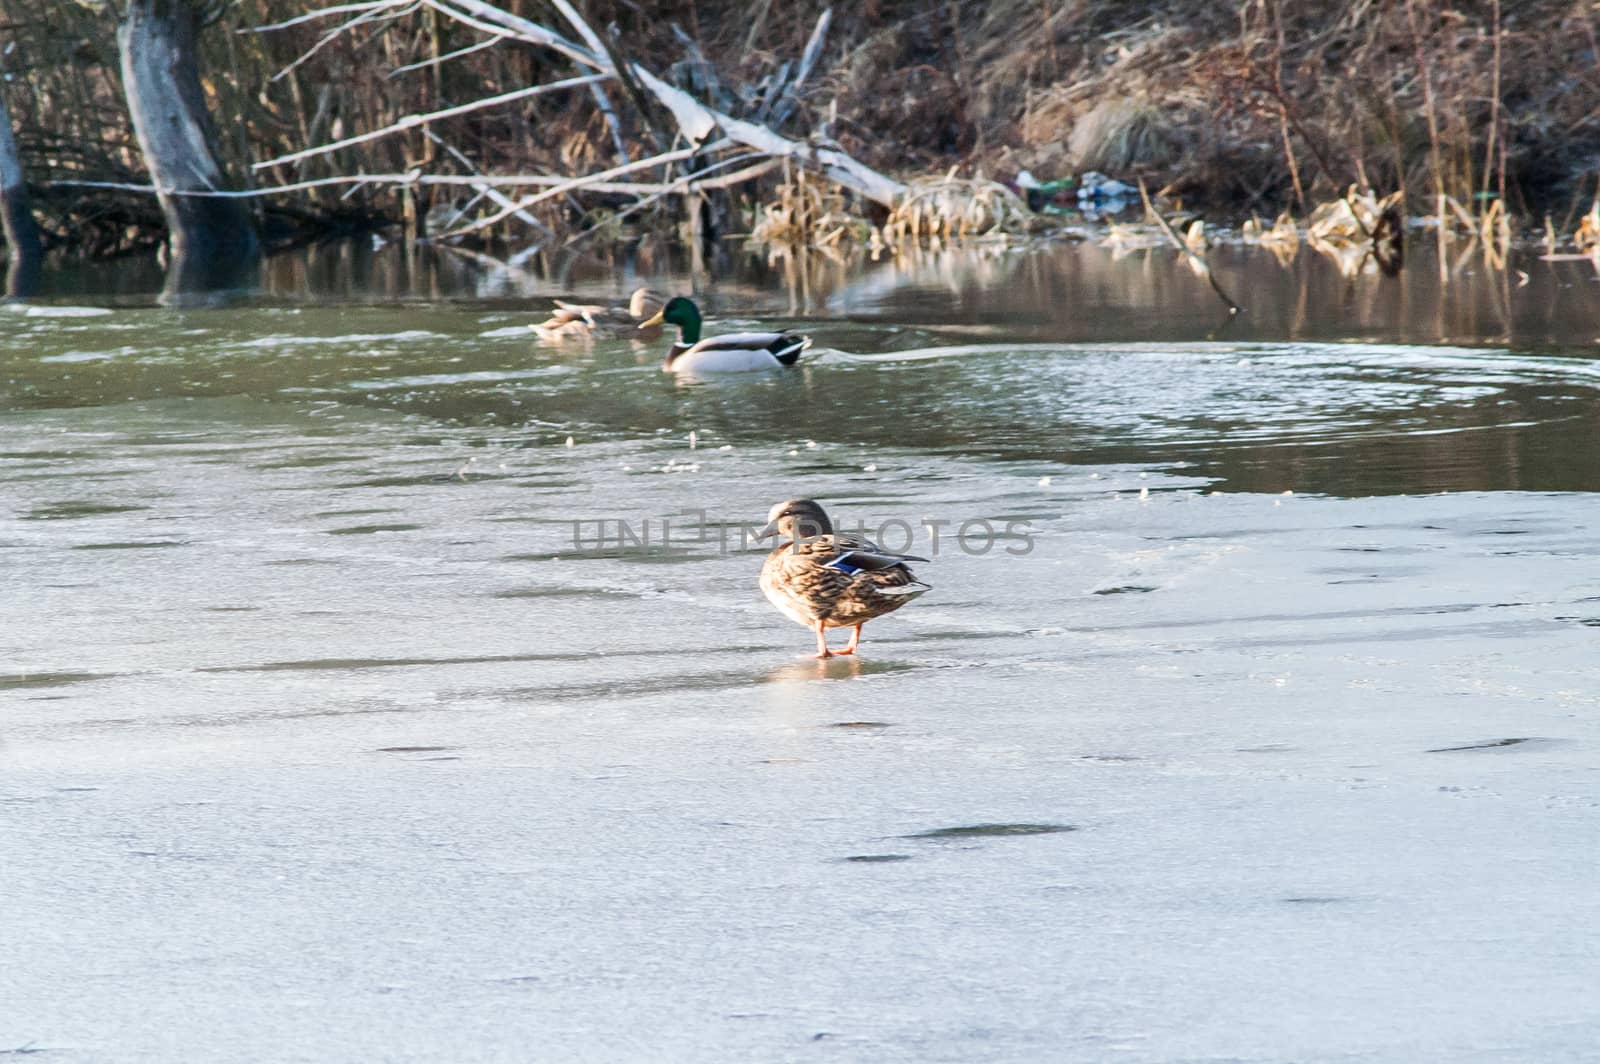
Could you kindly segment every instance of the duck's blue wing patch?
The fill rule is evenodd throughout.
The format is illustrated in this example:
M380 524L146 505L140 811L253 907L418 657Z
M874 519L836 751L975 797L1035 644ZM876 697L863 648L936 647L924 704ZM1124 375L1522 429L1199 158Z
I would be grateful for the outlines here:
M864 571L879 571L901 565L909 561L928 561L923 557L861 550L852 550L843 552L824 566L848 573Z

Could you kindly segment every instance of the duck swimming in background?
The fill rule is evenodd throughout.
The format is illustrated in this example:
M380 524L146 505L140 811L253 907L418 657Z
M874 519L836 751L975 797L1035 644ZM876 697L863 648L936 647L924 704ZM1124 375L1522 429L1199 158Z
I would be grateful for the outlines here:
M710 372L732 372L769 369L793 365L811 342L809 337L795 333L761 332L735 333L701 339L702 320L697 305L686 297L673 297L658 314L639 325L641 329L668 323L679 326L680 338L668 352L663 367L664 371L689 373Z
M905 562L928 559L886 551L865 538L835 533L826 512L814 500L796 499L775 504L757 540L781 535L789 538L769 554L760 573L760 586L770 602L791 619L814 630L819 658L856 653L864 623L896 610L932 588L916 579ZM827 648L826 629L848 626L854 630L846 647L836 652Z
M640 323L659 312L663 306L662 299L645 286L633 291L627 308L602 305L584 305L555 301L556 309L545 322L529 326L544 338L582 336L601 337L639 336L642 330L646 338L659 335L659 324L650 330Z

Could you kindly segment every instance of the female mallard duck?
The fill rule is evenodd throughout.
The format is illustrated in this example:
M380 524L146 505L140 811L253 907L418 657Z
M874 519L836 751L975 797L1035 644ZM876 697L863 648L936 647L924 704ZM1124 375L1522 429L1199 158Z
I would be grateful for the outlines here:
M634 336L648 327L641 322L662 310L662 300L649 289L642 286L634 291L626 308L601 305L581 305L555 300L556 308L545 322L529 326L543 337L552 338L567 336ZM659 324L646 335L659 335Z
M928 559L886 551L864 538L835 533L823 508L812 500L791 500L774 505L757 540L777 535L790 537L769 554L760 574L760 584L768 600L787 616L816 632L818 658L855 653L864 623L893 611L932 588L916 579L905 562ZM829 627L851 627L854 631L846 647L836 652L829 651L825 632Z
M757 332L727 334L701 340L702 321L699 310L693 301L683 297L674 297L653 317L642 323L641 329L667 322L679 326L680 338L668 352L663 367L664 371L690 373L748 371L793 365L811 342L810 338L796 333Z

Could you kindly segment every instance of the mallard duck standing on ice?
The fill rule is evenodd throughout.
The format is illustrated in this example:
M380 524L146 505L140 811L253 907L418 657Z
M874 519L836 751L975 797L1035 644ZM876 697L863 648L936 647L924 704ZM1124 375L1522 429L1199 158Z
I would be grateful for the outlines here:
M639 325L641 329L657 326L664 322L678 325L681 339L668 351L663 367L664 371L689 373L710 372L714 373L772 369L793 365L811 342L810 338L797 333L755 332L727 334L701 339L702 318L695 302L683 297L673 297L658 314Z
M811 500L791 500L775 505L757 539L781 536L789 538L769 554L760 574L760 585L768 600L789 618L812 629L817 637L817 658L855 653L864 623L896 610L932 588L916 579L906 563L928 559L886 551L864 538L836 533L822 506ZM854 630L846 647L835 652L827 648L826 629L848 626Z

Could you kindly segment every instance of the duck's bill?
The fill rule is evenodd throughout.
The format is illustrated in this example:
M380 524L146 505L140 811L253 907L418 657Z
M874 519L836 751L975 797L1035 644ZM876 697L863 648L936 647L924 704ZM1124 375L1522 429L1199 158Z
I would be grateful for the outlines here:
M771 538L779 534L779 530L776 522L771 522L765 526L756 534L755 539L758 542Z
M664 320L664 308L648 319L640 323L637 328L642 329L653 327L662 324Z

